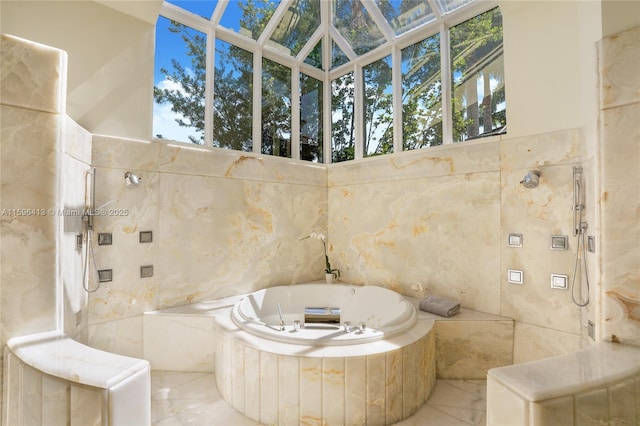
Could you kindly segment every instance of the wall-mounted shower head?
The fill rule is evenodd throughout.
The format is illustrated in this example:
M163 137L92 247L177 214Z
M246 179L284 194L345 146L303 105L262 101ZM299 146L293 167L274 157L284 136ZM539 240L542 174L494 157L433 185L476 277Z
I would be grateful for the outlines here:
M128 171L124 174L125 184L125 186L130 189L136 188L140 183L143 179L132 172Z
M528 172L520 183L523 184L524 187L529 188L536 188L539 184L539 178L541 174L538 170L533 170Z

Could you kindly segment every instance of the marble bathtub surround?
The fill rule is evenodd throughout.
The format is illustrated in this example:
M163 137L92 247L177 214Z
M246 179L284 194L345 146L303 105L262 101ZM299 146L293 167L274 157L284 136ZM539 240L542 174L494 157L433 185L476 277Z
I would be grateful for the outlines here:
M230 308L219 312L215 322L215 366L217 387L223 397L231 406L251 419L266 424L393 424L415 413L428 398L435 383L435 342L432 320L420 320L405 333L387 339L361 344L334 346L314 346L277 342L249 334L235 325L230 316Z

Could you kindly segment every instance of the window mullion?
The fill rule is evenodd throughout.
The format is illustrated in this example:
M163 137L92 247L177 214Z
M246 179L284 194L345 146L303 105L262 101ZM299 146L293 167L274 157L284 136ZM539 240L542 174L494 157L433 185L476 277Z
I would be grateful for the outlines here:
M451 73L450 50L449 28L443 23L440 30L440 45L442 90L441 91L442 118L443 134L443 144L449 144L453 143L453 124L452 101L452 82Z
M355 147L354 159L362 159L364 156L364 87L363 68L361 64L356 63L354 67L354 140Z
M299 67L296 63L291 69L291 118L291 158L296 159L300 159L300 107L300 71Z
M253 58L253 91L252 96L253 100L252 111L253 115L252 126L252 137L253 141L252 145L254 153L261 153L262 137L262 116L261 112L262 100L262 58L261 51L259 51L254 53Z
M323 87L323 137L322 148L323 162L330 165L332 158L333 141L332 134L332 86L329 72L331 65L331 39L329 35L331 15L331 1L320 2L321 7L320 11L321 15L321 26L323 31L322 56L322 63L324 72Z
M392 85L393 107L393 130L394 152L401 152L403 149L403 137L402 112L403 108L402 99L402 64L401 51L398 46L394 46L392 53Z
M214 88L215 66L215 29L210 29L207 34L206 56L205 65L205 99L204 136L204 142L206 146L213 146L214 104Z

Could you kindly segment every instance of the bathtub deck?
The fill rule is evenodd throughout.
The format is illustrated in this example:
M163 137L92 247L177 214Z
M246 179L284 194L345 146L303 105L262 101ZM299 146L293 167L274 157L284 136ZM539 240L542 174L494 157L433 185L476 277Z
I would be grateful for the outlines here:
M162 371L153 371L151 387L152 399L152 426L204 425L209 426L256 426L260 425L237 412L223 400L216 388L214 375L210 373L193 373ZM448 426L485 425L486 385L485 380L437 380L433 393L427 402L412 416L400 422L397 426Z

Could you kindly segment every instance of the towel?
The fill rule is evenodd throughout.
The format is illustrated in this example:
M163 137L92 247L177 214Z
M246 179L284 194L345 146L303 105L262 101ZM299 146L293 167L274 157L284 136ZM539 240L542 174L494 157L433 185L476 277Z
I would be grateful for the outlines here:
M446 298L435 295L429 295L422 299L419 303L419 308L424 311L436 314L442 316L446 317L450 317L455 315L459 313L460 309L460 303Z

